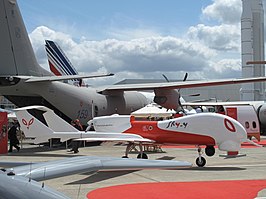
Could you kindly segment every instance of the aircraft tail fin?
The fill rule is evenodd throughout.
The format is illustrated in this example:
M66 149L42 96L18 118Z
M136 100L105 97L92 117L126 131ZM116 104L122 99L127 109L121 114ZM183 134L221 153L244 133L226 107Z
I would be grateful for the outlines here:
M65 54L58 44L56 42L49 40L45 40L46 44L45 45L46 52L47 54L50 71L57 76L75 75L79 75L77 71ZM77 79L73 79L72 82L74 84L82 84L81 80Z
M78 75L78 73L72 64L59 46L56 42L48 40L45 40L45 47L48 59L48 61L51 72L58 76L67 75Z
M34 143L36 144L49 141L48 140L48 139L53 138L53 130L48 127L32 115L27 111L29 109L25 108L19 108L14 110L16 114L18 121L19 121L21 130L24 132L26 137L33 137L35 138Z
M79 132L75 127L71 125L54 113L54 111L46 107L41 107L43 108L41 109L46 111L43 115L49 127L50 128L55 132Z
M0 0L0 44L0 61L1 59L0 75L6 75L13 76L17 75L36 76L41 76L52 75L47 71L45 70L38 64L31 45L24 23L16 0Z
M25 118L28 114L29 115L32 117L27 111L27 110L31 110L33 109L38 110L43 112L42 114L48 126L52 131L53 132L79 132L75 127L71 125L54 113L54 111L44 106L28 106L26 107L15 109L16 113L16 115L20 114L19 117L21 118L21 122L24 116ZM27 119L31 120L32 119L28 117ZM24 123L26 123L25 120ZM25 111L27 112L24 112Z

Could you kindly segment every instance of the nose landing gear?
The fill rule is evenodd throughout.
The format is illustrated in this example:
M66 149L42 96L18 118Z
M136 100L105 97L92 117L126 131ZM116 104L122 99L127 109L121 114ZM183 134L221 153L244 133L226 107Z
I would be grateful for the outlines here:
M206 160L203 156L202 158L203 151L202 153L202 149L199 145L198 148L198 153L199 157L196 159L196 163L198 167L204 167L206 163Z

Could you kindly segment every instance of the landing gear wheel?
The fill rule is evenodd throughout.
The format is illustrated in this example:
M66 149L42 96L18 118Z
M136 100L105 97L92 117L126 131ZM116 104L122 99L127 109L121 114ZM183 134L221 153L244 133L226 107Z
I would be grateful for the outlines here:
M145 153L141 153L143 154L139 153L137 157L139 159L148 159L148 155Z
M215 150L214 146L207 146L205 149L205 154L208 156L213 156L215 154Z
M198 167L204 167L206 163L206 159L203 157L199 157L196 159L196 163ZM201 160L200 161L200 159L201 159Z
M126 156L122 156L122 158L128 158L128 156L124 155Z

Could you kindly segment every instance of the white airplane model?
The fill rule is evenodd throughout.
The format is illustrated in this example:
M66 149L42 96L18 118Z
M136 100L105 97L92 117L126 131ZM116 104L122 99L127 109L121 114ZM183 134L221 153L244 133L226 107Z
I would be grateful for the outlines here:
M80 76L82 75L54 76L49 72L45 70L38 64L35 56L16 0L0 0L0 60L0 94L3 95L17 106L22 107L32 105L44 105L56 111L56 114L68 121L78 118L84 124L94 116L110 115L115 113L122 114L128 114L143 107L148 104L150 100L142 93L136 91L153 90L155 94L154 102L168 109L172 109L176 110L180 109L180 93L175 89L207 86L265 81L266 77L262 77L239 79L232 79L213 81L166 82L164 83L114 85L98 88L85 88L66 84L59 81L70 79L76 79L99 76L99 75ZM110 76L111 74L105 74Z
M74 127L58 116L50 109L42 106L31 106L15 109L14 110L21 127L27 138L28 137L35 137L34 143L36 144L46 142L52 138L60 138L62 142L66 141L70 139L81 139L85 140L85 138L91 141L95 141L95 140L99 141L99 139L112 141L117 140L123 141L142 142L152 142L151 140L143 138L141 136L133 134L124 134L122 135L118 133L113 133L105 132L97 134L78 130ZM42 111L46 111L43 115L48 125L48 127L28 112L27 110L31 110L33 109Z
M55 190L54 190L43 184L36 182L65 176L89 172L96 172L102 170L108 171L109 170L131 170L154 169L171 169L192 167L190 163L184 161L152 160L129 159L106 157L96 157L82 156L80 157L66 158L66 159L37 163L2 162L0 162L0 167L6 167L0 170L0 198L3 199L71 199L65 195ZM15 165L21 165L19 166L14 166Z
M202 156L201 145L205 145L206 147L205 151L208 156L212 156L215 154L215 150L214 146L217 145L220 150L227 151L239 151L241 147L241 143L247 141L256 144L247 139L247 132L241 124L229 116L213 113L209 113L190 115L163 121L135 121L129 116L106 116L95 118L93 120L96 131L91 131L85 132L79 131L55 114L51 109L40 106L31 106L14 110L22 129L27 137L35 137L35 143L47 142L48 139L53 138L59 138L63 141L70 139L92 141L121 141L128 142L126 152L124 157L128 157L129 150L136 142L140 147L140 153L137 158L148 158L142 149L142 144L145 143L168 144L192 144L198 146L198 152L199 156L196 161L197 165L202 167L206 164L206 160ZM27 111L28 110L36 109L43 111L43 116L48 126L45 125Z

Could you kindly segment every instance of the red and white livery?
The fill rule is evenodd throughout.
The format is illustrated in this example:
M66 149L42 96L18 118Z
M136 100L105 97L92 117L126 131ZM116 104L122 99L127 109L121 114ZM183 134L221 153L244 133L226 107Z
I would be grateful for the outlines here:
M55 114L52 110L42 106L31 106L29 107L20 108L15 110L22 129L27 137L35 137L35 143L44 142L51 138L59 138L63 141L70 139L93 141L121 141L128 142L126 152L124 157L127 157L130 149L133 145L138 144L140 147L140 153L137 158L148 158L142 149L142 145L147 143L158 144L170 144L174 145L181 144L190 144L197 145L199 156L196 161L197 166L203 166L206 164L206 160L202 156L201 146L206 146L205 151L206 155L211 156L215 155L215 150L214 146L217 145L219 150L226 151L239 151L241 147L241 143L247 141L254 143L247 139L247 133L244 127L239 122L232 118L225 115L214 113L206 113L189 115L167 120L159 121L137 121L134 117L127 115L116 115L99 117L95 117L92 121L94 125L95 131L89 131L85 132L79 131ZM28 113L27 109L36 109L44 111L43 115L48 127Z

